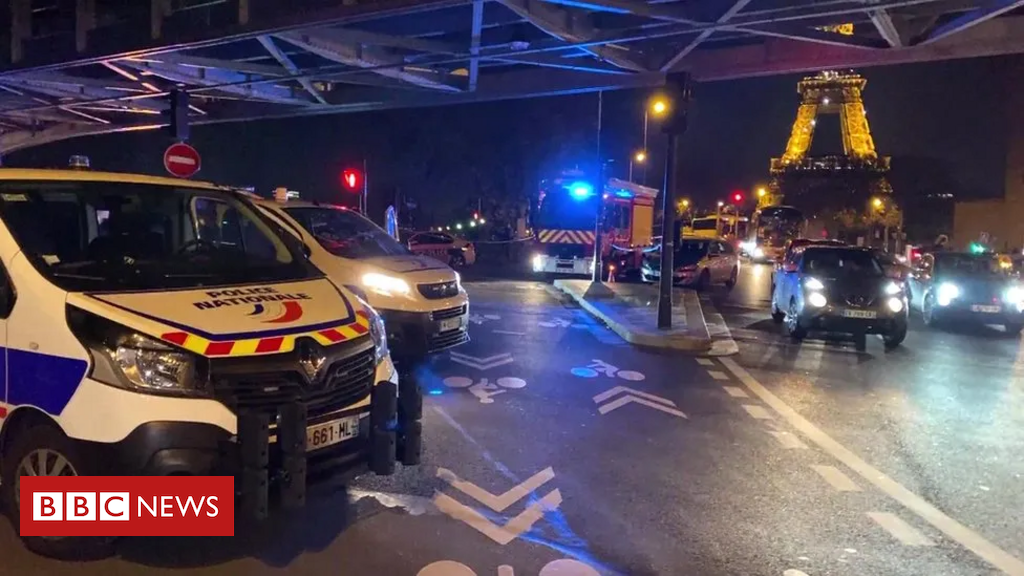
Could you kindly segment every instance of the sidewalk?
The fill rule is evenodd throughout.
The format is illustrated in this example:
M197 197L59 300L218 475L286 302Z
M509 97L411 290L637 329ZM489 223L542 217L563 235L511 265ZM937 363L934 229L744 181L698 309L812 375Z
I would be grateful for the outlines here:
M554 281L555 288L569 295L586 310L603 321L615 332L630 343L645 346L707 353L712 348L712 343L697 294L692 290L673 288L672 329L660 331L657 327L658 287L653 285L625 283L610 283L592 286L590 280L559 279Z

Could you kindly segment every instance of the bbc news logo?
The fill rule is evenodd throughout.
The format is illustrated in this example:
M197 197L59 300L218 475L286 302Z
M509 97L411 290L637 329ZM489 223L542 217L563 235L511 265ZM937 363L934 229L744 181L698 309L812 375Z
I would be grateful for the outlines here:
M21 477L20 496L20 534L26 536L234 536L234 479L230 477L50 477Z

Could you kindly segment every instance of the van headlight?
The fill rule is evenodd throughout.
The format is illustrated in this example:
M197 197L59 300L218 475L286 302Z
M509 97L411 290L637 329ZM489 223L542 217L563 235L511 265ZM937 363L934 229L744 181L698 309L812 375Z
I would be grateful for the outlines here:
M368 290L384 296L401 295L405 295L410 292L410 288L408 284L405 280L396 277L378 273L367 273L362 278L362 284Z
M384 321L381 315L369 306L364 306L369 317L370 323L370 333L374 344L375 356L375 362L378 364L388 357L389 353L387 338Z
M540 254L536 254L531 258L532 267L534 272L538 272L542 270L544 266L544 262L543 258Z
M897 295L901 293L903 289L900 285L895 282L890 282L885 286L884 291L886 295L893 296Z
M171 347L149 337L136 333L126 335L118 342L116 348L103 350L110 361L111 368L119 372L121 378L137 388L149 391L182 392L196 389L196 369L195 356ZM94 370L94 378L98 375L98 371Z

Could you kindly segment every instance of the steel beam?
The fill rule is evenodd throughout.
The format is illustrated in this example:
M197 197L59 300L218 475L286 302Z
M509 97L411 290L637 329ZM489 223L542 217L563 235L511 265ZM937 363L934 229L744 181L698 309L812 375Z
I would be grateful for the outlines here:
M274 42L272 38L268 36L260 36L257 38L260 43L274 59L278 61L285 70L291 74L299 73L299 69L294 63L289 56L284 53ZM296 81L320 104L327 104L327 102L316 88L312 84L311 80L307 78L300 78Z
M484 7L483 0L475 0L472 7L470 53L471 57L469 68L469 91L476 91L479 73L479 63L480 43L484 12Z
M871 20L882 38L893 48L901 48L903 44L900 34L887 10L875 10L869 13Z
M1024 0L991 0L980 7L965 13L958 17L932 30L919 44L929 44L951 35L956 34L1008 12L1024 5Z
M683 48L661 66L661 71L666 72L674 67L690 53L715 32L709 29L701 32ZM717 23L723 23L727 22L743 9L751 0L736 0L729 9L718 18Z
M276 85L229 85L235 81L245 81L244 75L234 72L224 70L191 68L152 62L141 62L129 60L123 60L118 63L142 72L147 72L177 83L210 87L217 86L219 90L252 99L301 106L312 105L310 101L297 97L290 89Z
M574 14L563 8L556 7L551 3L536 2L529 0L497 0L503 5L550 35L562 41L575 43L588 41L596 37L596 31L580 14ZM639 72L647 71L647 67L634 59L633 55L628 48L600 45L583 48L588 52L602 60L624 69ZM606 0L610 2L616 2L621 0Z
M333 37L341 41L377 46L395 48L421 52L447 54L457 54L465 52L465 48L454 43L411 37L407 37L349 28L331 28L330 32ZM479 1L474 0L474 12Z
M345 41L344 33L336 36L334 30L318 29L300 33L286 33L277 37L326 59L356 68L363 68L391 78L408 82L419 86L447 91L460 91L450 83L450 79L436 72L428 70L411 70L405 65L407 61L403 56L390 52L385 49L361 45ZM428 65L422 64L418 68L424 68Z

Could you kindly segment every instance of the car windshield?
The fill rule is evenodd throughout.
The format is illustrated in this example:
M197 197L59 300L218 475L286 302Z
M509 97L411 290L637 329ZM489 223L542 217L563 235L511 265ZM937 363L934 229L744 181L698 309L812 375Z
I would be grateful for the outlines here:
M717 219L711 218L713 219L695 219L692 223L692 230L715 230L717 225Z
M0 215L25 255L38 270L63 289L71 291L101 290L106 291L194 287L255 282L291 281L319 275L274 229L247 204L225 191L129 182L11 181L0 183Z
M869 251L863 250L827 249L809 247L804 250L803 261L803 272L830 277L851 275L862 276L880 276L884 274L884 270L878 260Z
M700 257L707 254L710 241L699 241L690 240L681 242L676 252L676 258L687 258Z
M292 207L283 210L297 221L330 253L343 258L358 259L406 255L410 253L408 249L366 218L350 211L331 207Z
M969 275L977 276L981 275L996 276L1005 275L1007 271L1000 266L999 260L996 256L988 255L954 254L936 254L935 271L940 274Z

